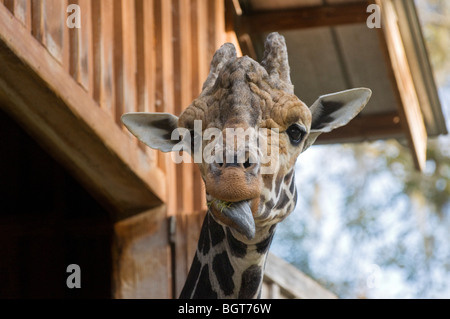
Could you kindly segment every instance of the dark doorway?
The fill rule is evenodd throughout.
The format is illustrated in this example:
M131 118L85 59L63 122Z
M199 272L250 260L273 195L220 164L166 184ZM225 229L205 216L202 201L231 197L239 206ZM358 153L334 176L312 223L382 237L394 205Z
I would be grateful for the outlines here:
M111 248L113 229L109 213L58 163L50 156L8 115L0 110L0 196L1 200L0 211L0 298L111 298L111 275L112 263ZM81 270L81 288L68 289L66 281L71 274L65 271L70 264L78 264Z

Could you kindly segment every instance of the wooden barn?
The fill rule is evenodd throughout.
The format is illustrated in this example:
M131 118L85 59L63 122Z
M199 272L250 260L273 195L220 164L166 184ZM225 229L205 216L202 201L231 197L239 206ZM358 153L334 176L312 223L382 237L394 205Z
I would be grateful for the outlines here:
M320 95L353 87L367 86L373 90L372 100L363 113L346 127L321 137L319 143L341 143L390 138L406 139L418 169L424 168L427 137L447 133L413 2L405 0L275 0L0 0L0 83L1 171L0 252L0 298L173 298L179 296L196 248L200 227L206 211L205 189L195 164L174 164L169 155L154 151L139 143L120 123L121 114L138 111L181 113L199 93L209 70L209 64L213 54L224 42L233 42L242 53L261 60L263 38L271 31L278 31L286 37L296 94L308 104ZM269 256L262 297L273 298L334 298L334 295L279 258ZM77 264L81 270L81 288L68 289L67 282L67 266ZM371 13L366 9L375 2L381 10L381 28L369 28L366 22Z

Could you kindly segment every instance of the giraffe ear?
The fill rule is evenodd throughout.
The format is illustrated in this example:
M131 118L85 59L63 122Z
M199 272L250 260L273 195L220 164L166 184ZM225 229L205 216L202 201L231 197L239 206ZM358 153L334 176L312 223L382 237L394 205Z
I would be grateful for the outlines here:
M335 129L345 125L361 112L370 99L372 92L369 88L357 88L354 89L343 91L322 96L310 107L312 118L311 131L305 143L304 150L305 150L312 145L320 134L330 132Z
M151 148L159 150L163 152L168 152L172 151L174 146L179 143L179 140L172 140L172 134L178 127L178 117L168 113L149 113L140 112L136 113L130 113L124 114L121 118L122 122L132 134L136 136L140 140Z

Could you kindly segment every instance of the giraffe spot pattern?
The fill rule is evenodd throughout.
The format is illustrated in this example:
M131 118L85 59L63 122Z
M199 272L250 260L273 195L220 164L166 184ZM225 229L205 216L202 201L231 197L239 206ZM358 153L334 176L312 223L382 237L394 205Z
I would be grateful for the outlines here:
M284 182L286 185L290 185L289 184L291 181L292 175L293 177L294 170L292 170L285 176L284 180Z
M279 198L277 203L275 207L275 209L284 209L287 204L288 202L289 204L290 199L286 192L287 191L282 191Z
M208 253L210 249L210 239L208 227L209 221L209 213L207 213L207 215L203 222L202 228L200 233L198 245L198 250L204 255L208 254Z
M275 180L275 194L279 194L281 185L284 179L283 180L283 175L279 172Z
M289 188L290 193L293 194L294 194L295 184L295 178L292 178Z
M271 199L265 203L265 205L266 209L270 211L271 210L272 210L275 204L274 203L273 199Z
M293 199L294 207L294 209L297 203L298 197L298 195L297 189L295 186L294 188Z
M214 258L212 268L215 275L218 281L220 288L225 295L231 295L233 292L235 287L233 282L231 279L234 273L234 270L231 264L228 256L225 251L216 255ZM209 277L205 280L209 282Z
M216 222L213 217L211 217L208 212L208 220L210 231L210 233L211 243L213 247L220 243L224 240L225 236L225 231L224 233L223 227Z
M186 299L191 298L190 292L191 294L192 292L192 287L194 287L199 276L201 268L201 264L196 254L194 257L191 267L184 286L182 291L180 295L180 299Z
M226 234L228 244L230 248L232 255L241 258L245 257L247 253L247 245L238 240L232 235L231 231L227 228L227 236Z
M256 243L256 248L257 252L261 254L265 254L268 250L271 244L273 237L274 233L272 230L268 236L268 237L257 244Z
M260 266L256 265L252 265L243 272L242 275L241 285L238 298L247 299L254 298L258 291L262 278L262 270Z
M193 299L216 299L218 298L217 293L213 291L210 281L209 271L208 269L208 265L204 265L202 269L198 282L197 286L193 295Z

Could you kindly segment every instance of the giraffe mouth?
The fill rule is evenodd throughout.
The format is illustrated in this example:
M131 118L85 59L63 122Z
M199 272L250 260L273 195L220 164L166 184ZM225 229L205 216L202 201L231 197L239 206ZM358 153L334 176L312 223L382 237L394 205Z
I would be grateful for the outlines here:
M216 216L230 226L236 229L240 233L244 235L249 239L253 239L255 235L255 223L252 212L251 208L250 201L246 200L237 202L229 202L215 199L211 201L210 200L209 205L218 216Z

